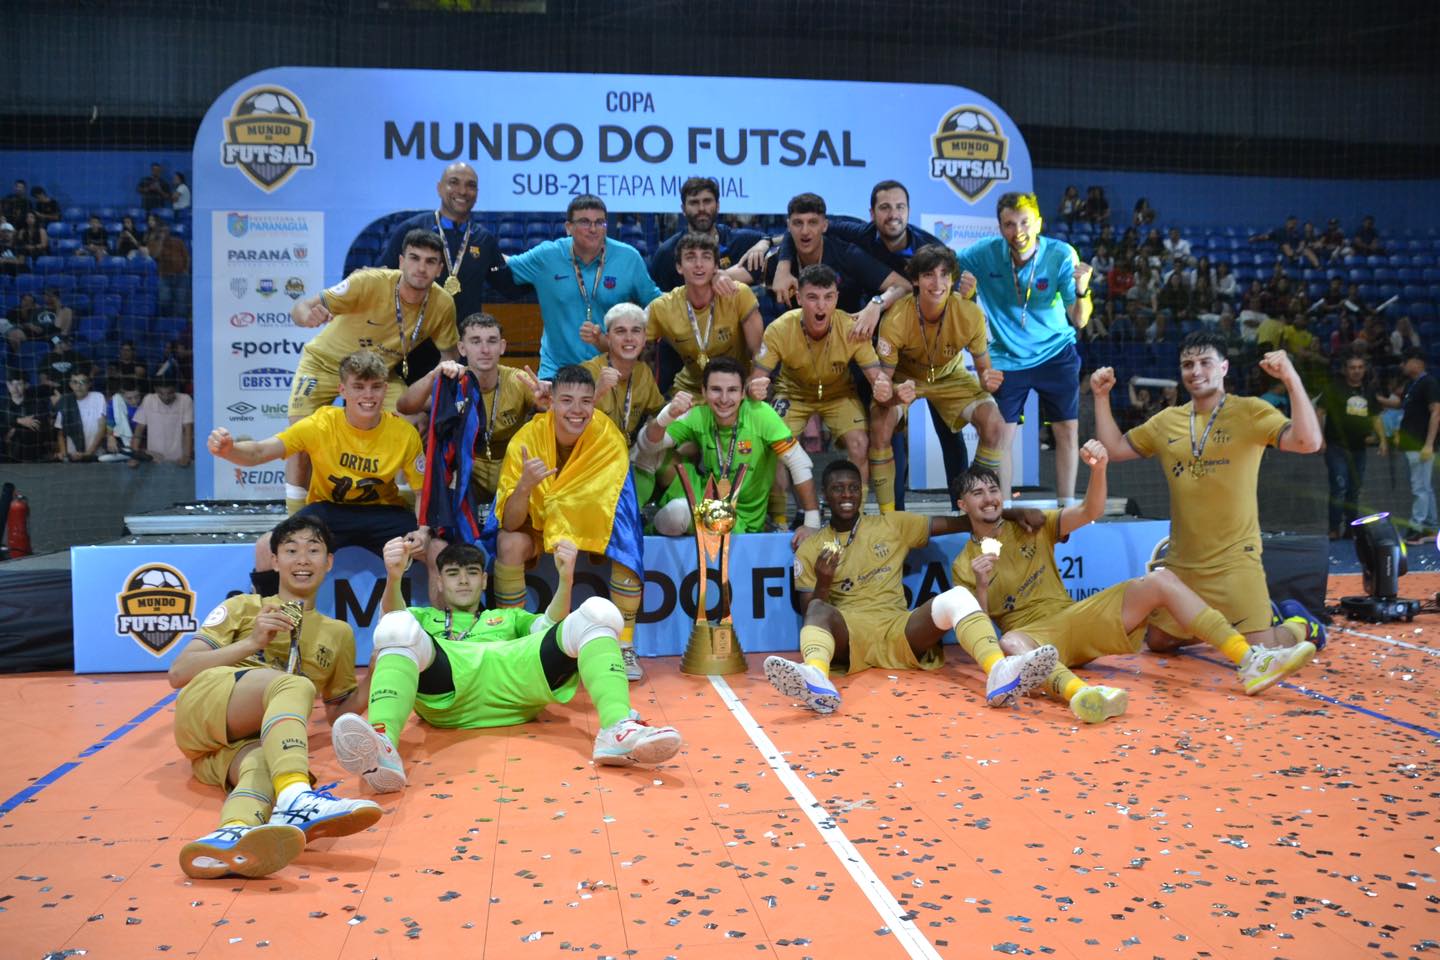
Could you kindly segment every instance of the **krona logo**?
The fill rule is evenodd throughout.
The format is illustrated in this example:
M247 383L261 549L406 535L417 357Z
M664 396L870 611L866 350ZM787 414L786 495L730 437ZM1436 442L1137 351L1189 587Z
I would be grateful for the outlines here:
M239 170L258 187L268 193L278 189L299 169L315 167L316 158L312 148L313 122L307 115L302 102L293 92L283 87L266 85L250 89L238 98L224 124L224 139L222 143L222 164Z

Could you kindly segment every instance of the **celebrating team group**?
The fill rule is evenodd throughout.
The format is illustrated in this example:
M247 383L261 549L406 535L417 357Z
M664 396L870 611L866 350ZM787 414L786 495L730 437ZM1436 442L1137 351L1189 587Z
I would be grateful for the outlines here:
M400 739L412 712L433 727L476 728L524 723L585 687L599 718L592 759L601 764L663 763L681 749L677 730L645 723L631 705L629 684L644 677L634 646L635 617L643 596L643 534L685 535L695 522L685 492L711 480L734 504L736 534L794 527L794 588L802 615L799 660L768 657L764 673L778 691L821 715L842 702L832 672L938 668L948 630L985 673L984 703L999 708L1040 687L1090 724L1123 714L1128 694L1071 672L1097 657L1207 642L1233 664L1245 694L1261 692L1308 663L1325 640L1322 626L1296 603L1271 603L1261 565L1256 483L1265 447L1307 454L1320 447L1319 423L1298 375L1282 350L1261 362L1289 391L1292 418L1256 398L1226 395L1224 341L1197 331L1180 345L1180 378L1192 398L1122 435L1110 410L1113 370L1092 374L1097 438L1079 443L1076 332L1090 318L1089 269L1068 244L1045 236L1035 196L1008 192L996 204L1000 233L956 253L910 223L906 187L883 180L870 193L871 222L827 217L823 198L803 193L789 201L786 233L774 238L718 223L718 184L696 177L681 188L686 229L658 246L648 265L634 247L608 237L604 201L583 195L569 203L563 237L508 257L472 218L479 182L467 163L443 171L437 208L400 224L383 258L398 268L360 269L292 310L297 325L321 328L300 355L289 403L290 425L273 438L238 439L219 427L206 440L211 454L242 466L285 459L289 516L257 544L253 590L220 603L173 663L177 742L198 780L227 790L218 829L184 846L180 866L190 877L266 876L297 857L308 840L363 831L383 814L374 800L340 798L311 780L306 730L318 693L324 702L338 762L378 793L406 786ZM1062 586L1055 546L1104 512L1109 461L1156 458L1171 489L1171 539L1164 566L1075 603ZM352 630L313 605L340 546L362 545L382 556L387 576L370 669L357 680ZM910 403L928 400L958 512L925 518L903 511L903 438ZM1059 510L1011 508L1008 450L1031 390L1055 433ZM482 306L486 290L512 295L532 287L544 322L538 371L504 364L505 331ZM952 531L972 535L952 564L953 587L911 611L901 583L906 553ZM582 552L609 562L609 597L570 603L576 562ZM527 611L526 568L550 553L560 582L544 611ZM844 454L816 476L799 437L817 416ZM435 368L407 384L411 354L426 340L440 353ZM751 286L765 284L788 310L766 325ZM430 597L406 598L406 571L416 560L427 567ZM970 423L980 440L968 469L956 434ZM1090 471L1083 501L1073 498L1079 461ZM646 345L674 384L662 394ZM872 486L879 512L862 510Z

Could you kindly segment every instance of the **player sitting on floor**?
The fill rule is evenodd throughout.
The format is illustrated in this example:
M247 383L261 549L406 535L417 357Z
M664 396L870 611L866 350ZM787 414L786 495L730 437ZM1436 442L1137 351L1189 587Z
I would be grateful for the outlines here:
M1002 493L997 472L974 466L961 477L960 506L972 521L972 538L952 564L953 581L973 589L976 599L1002 626L1001 648L1013 655L1048 645L1057 649L1059 662L1045 682L1049 693L1067 702L1077 718L1092 724L1123 713L1129 701L1125 690L1087 684L1069 670L1101 656L1139 652L1153 611L1164 610L1189 633L1212 645L1234 664L1246 695L1256 695L1307 664L1316 653L1309 641L1285 648L1251 647L1220 612L1208 606L1171 571L1163 569L1114 585L1077 603L1065 591L1054 556L1055 546L1077 529L1101 517L1105 508L1107 452L1098 440L1090 440L1078 452L1091 471L1084 502L1045 514L1046 522L1039 531L1028 532L1001 518Z
M778 691L820 714L832 713L838 706L840 694L828 675L833 664L844 665L850 674L872 667L887 669L936 669L943 663L942 638L953 627L960 644L987 673L987 703L1004 706L1045 679L1056 664L1055 648L1042 648L1007 658L1001 653L992 624L968 589L955 587L908 611L901 579L908 550L926 545L931 536L969 530L965 517L927 517L896 511L861 518L864 487L858 467L842 459L826 467L821 480L831 517L829 526L802 543L795 553L794 586L805 621L799 635L803 664L772 655L765 662L766 676Z
M281 868L302 853L307 840L351 834L373 825L383 813L373 801L338 799L324 790L311 790L307 727L318 689L324 697L331 720L363 700L354 674L355 646L351 627L314 610L314 599L333 563L333 541L323 521L299 514L283 520L270 535L280 581L277 596L233 595L214 609L168 670L170 683L181 690L176 701L174 736L196 779L211 786L229 786L218 829L182 847L179 865L188 876L209 879L232 874L261 878Z
M676 755L682 741L673 727L648 727L632 708L617 637L623 622L619 611L611 602L594 596L569 612L577 547L564 540L553 551L560 583L544 615L517 608L481 609L486 584L484 552L477 547L460 543L448 545L437 560L446 610L405 606L400 580L409 562L405 542L397 538L385 547L387 581L382 606L386 612L374 632L375 656L367 720L351 712L337 718L331 730L337 761L379 793L400 790L407 782L398 748L401 734L412 711L434 727L471 729L514 725L531 721L550 704L569 702L582 680L598 712L600 725L592 757L599 764L659 763Z

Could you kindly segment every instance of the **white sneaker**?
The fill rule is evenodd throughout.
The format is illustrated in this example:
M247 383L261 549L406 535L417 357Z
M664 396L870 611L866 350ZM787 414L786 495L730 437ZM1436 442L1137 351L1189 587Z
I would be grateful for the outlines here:
M799 700L806 707L820 714L831 714L838 708L840 696L834 684L817 667L776 656L769 656L764 662L764 670L767 679L776 690L784 696L793 700Z
M609 727L601 729L597 736L592 757L596 763L607 765L656 764L672 758L679 751L682 741L678 732L673 727L651 727L641 721L637 712L632 709L630 716Z
M1070 705L1073 714L1084 722L1094 724L1123 714L1128 706L1128 695L1125 690L1106 686L1088 685L1072 698Z
M373 801L361 799L341 799L328 792L329 786L322 788L296 791L288 797L279 798L270 818L270 823L292 825L303 830L307 842L326 837L337 837L352 834L368 828L378 821L383 813L381 807Z
M303 852L306 840L304 832L295 826L270 823L265 825L220 827L208 835L186 844L180 852L180 866L187 876L200 879L210 879L233 875L255 878L267 876L289 863Z
M1044 645L1020 655L1007 656L995 665L987 677L986 696L987 705L993 707L1009 706L1046 679L1058 663L1058 652L1053 645Z
M1253 647L1236 669L1247 696L1258 694L1308 664L1316 654L1316 646L1308 641L1302 641L1290 647Z
M404 788L407 782L403 762L389 738L375 729L368 721L354 713L346 713L337 718L332 727L332 744L337 760L345 770L359 775L364 782L377 793L395 792Z
M645 677L645 671L636 654L632 644L621 644L620 649L627 679L631 682L643 681Z

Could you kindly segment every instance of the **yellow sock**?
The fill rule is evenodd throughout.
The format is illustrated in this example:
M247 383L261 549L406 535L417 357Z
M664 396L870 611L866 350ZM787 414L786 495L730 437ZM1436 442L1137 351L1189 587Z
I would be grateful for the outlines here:
M1283 621L1277 625L1283 628L1292 636L1295 643L1310 640L1310 629L1308 624L1302 621L1290 619Z
M277 795L285 787L297 782L309 783L308 740L308 718L314 704L316 693L314 683L304 676L285 674L271 681L263 695L264 713L260 731L261 749Z
M300 784L309 786L309 778L307 774L301 773L289 773L280 775L275 777L272 782L277 796L291 785Z
M257 826L267 823L273 807L274 799L270 774L262 750L252 749L241 759L234 787L227 796L221 810L221 826Z
M628 568L620 564L613 562L608 586L611 599L622 614L623 627L618 639L622 646L632 645L636 615L643 598L643 584L638 576Z
M494 590L497 607L506 608L523 607L526 599L525 573L523 564L511 564L502 562L497 559L494 564Z
M988 447L982 443L978 446L972 462L976 467L985 467L998 472L1003 456L1003 449L992 447Z
M800 645L802 657L805 663L815 667L828 676L835 646L834 638L830 631L816 625L804 625L800 632Z
M1193 620L1188 629L1197 638L1214 647L1231 662L1237 664L1242 662L1250 650L1250 646L1243 636L1238 634L1223 614L1212 608L1207 607Z
M896 472L892 446L881 449L870 449L869 454L870 477L879 508L882 513L894 512L895 506L895 494Z
M954 631L959 644L980 666L987 676L995 665L1004 658L1004 651L1000 648L994 627L988 616L981 612L971 614L954 627Z
M1046 688L1051 694L1067 703L1088 685L1063 665L1057 665L1050 674L1045 683Z

